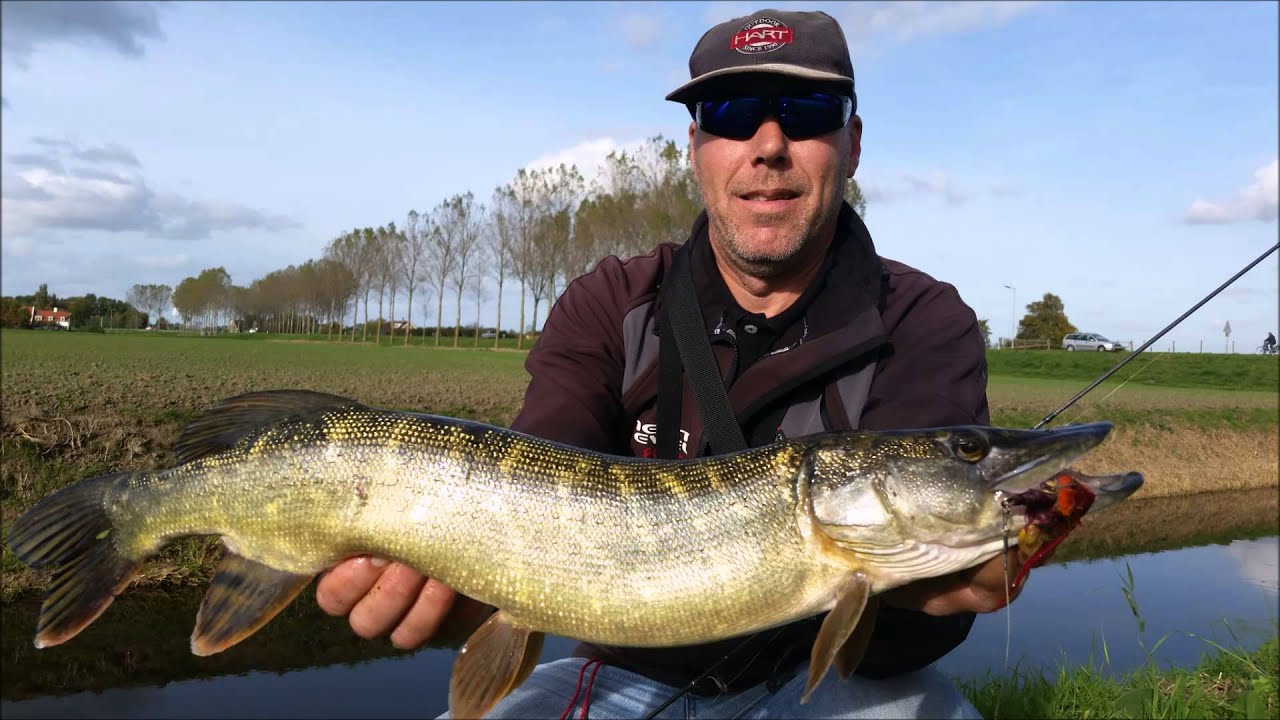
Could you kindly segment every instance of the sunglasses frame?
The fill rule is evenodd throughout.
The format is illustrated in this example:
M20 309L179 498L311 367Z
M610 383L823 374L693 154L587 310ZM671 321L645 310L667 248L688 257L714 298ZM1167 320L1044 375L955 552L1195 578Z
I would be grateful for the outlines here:
M774 117L789 139L796 140L810 139L847 126L854 112L853 101L850 97L832 93L810 93L803 95L792 94L761 97L739 97L709 100L701 100L694 103L693 112L695 122L698 128L710 134L728 139L739 140L747 140L754 136L763 122L770 117ZM817 96L823 96L840 99L842 106L842 123L828 131L796 138L787 132L780 114L782 103L789 100L805 100ZM735 100L753 100L766 103L766 113L762 116L750 135L743 137L736 137L720 134L706 128L703 122L703 104L707 102L731 102Z

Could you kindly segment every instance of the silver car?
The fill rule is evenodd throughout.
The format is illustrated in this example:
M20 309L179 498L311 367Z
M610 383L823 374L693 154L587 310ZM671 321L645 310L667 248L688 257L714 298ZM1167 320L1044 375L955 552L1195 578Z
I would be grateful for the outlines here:
M1124 346L1118 342L1110 340L1100 334L1092 333L1071 333L1064 336L1062 343L1062 348L1068 351L1084 350L1104 352L1124 350Z

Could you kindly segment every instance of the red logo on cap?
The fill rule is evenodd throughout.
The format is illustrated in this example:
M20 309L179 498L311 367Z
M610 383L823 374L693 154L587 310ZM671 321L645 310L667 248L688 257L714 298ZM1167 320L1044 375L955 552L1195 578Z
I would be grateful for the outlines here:
M731 39L731 48L741 53L748 54L754 54L774 51L793 41L793 30L774 18L763 17L752 20L742 27Z

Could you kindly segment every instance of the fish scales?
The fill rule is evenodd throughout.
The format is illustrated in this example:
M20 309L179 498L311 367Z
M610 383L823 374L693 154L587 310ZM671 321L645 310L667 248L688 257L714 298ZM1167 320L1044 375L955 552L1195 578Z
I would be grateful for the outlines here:
M782 595L816 607L827 601L826 582L841 569L813 556L798 528L796 480L801 468L802 450L786 445L747 453L734 459L710 459L671 466L585 453L465 421L375 410L355 410L281 423L225 452L156 474L134 474L108 511L130 556L150 555L173 538L193 534L223 534L230 549L275 568L301 574L316 574L346 555L369 552L402 561L478 600L501 607L519 622L552 633L608 644L659 646L687 644L787 621L796 605L777 602Z

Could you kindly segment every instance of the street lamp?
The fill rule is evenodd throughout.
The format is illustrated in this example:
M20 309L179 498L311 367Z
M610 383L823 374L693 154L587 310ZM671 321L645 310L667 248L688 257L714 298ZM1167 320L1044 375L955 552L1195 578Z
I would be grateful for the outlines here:
M1016 336L1016 287L1009 285L1004 285L1005 288L1012 290L1011 322L1010 345L1011 350L1013 347L1013 341Z

